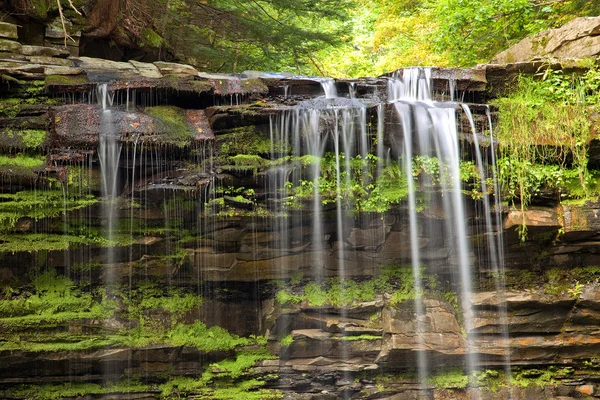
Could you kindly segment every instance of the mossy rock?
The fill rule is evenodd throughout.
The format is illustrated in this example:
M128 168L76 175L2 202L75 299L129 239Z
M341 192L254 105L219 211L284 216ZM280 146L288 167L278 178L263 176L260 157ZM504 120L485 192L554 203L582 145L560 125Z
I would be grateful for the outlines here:
M146 47L155 48L160 48L164 43L164 39L158 34L153 30L149 28L143 28L140 34L141 45Z
M266 138L261 131L254 126L247 126L237 128L229 129L216 137L216 151L219 156L229 156L234 157L239 155L243 155L247 158L250 156L265 155L270 153L272 144L270 140ZM222 160L228 164L230 160Z
M90 85L87 75L81 74L79 75L49 75L46 77L45 84L46 88L57 86L75 86Z
M39 156L31 156L21 153L13 155L0 155L0 175L18 178L35 178L39 173L43 171L46 163L45 157Z
M189 124L184 110L173 106L158 106L154 107L149 107L145 109L146 114L154 118L161 126L158 131L167 133L158 138L152 139L163 144L172 144L181 147L192 144L196 137L196 133Z
M22 49L22 45L18 42L6 39L0 39L0 51L4 52L15 53L21 53Z
M46 130L38 129L12 129L10 128L4 131L0 131L0 148L27 149L36 149L46 146L48 135Z
M179 91L188 92L192 92L200 94L207 93L211 93L213 90L213 85L209 82L205 80L199 80L192 76L166 75L161 79L157 85L157 87L171 89Z
M12 24L5 22L0 22L0 38L4 38L17 40L18 38L17 29L17 25Z

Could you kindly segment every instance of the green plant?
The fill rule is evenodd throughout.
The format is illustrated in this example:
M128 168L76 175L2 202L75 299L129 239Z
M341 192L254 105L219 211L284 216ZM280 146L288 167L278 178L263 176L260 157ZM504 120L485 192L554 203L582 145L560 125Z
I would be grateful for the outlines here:
M289 347L294 341L292 335L287 335L280 340L280 345L283 347Z

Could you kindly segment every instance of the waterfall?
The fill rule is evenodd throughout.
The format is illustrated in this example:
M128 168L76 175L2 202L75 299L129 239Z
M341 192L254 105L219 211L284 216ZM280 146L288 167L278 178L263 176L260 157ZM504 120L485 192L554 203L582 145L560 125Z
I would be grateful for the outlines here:
M320 83L325 94L325 98L328 99L334 99L338 97L337 91L334 80L330 78L321 78L317 80L320 82Z
M117 278L114 271L116 259L115 254L115 239L114 234L118 208L118 171L121 148L115 129L111 108L113 101L113 94L108 91L107 83L98 85L97 92L99 104L102 108L100 122L98 154L101 170L101 193L102 197L101 208L101 216L104 226L104 234L107 241L106 252L106 268L103 279L107 293L115 289ZM114 372L110 362L104 364L103 373L104 379L110 379Z

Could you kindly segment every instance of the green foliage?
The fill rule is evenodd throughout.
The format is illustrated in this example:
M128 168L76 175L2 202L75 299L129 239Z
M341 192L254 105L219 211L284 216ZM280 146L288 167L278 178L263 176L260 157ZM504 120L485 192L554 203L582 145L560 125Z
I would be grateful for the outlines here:
M284 305L295 304L299 303L303 300L301 296L294 295L287 290L283 289L276 293L275 299L280 305Z
M503 157L498 160L499 176L505 197L514 203L518 203L523 212L538 192L543 188L556 189L563 193L563 198L585 198L598 195L598 186L594 179L596 175L588 170L588 159L587 146L592 138L590 114L595 111L587 106L598 104L597 90L600 85L600 71L591 68L583 77L574 77L548 68L536 79L520 76L513 91L508 97L497 100L499 108L499 121L498 138ZM520 235L525 239L525 227L524 220Z
M408 184L405 176L400 169L398 164L394 163L383 169L381 173L377 178L373 189L368 195L364 205L363 210L367 212L377 212L382 213L388 210L393 205L397 204L408 196Z
M279 392L266 390L255 390L265 384L265 380L253 379L238 380L249 373L254 365L261 360L275 358L265 349L258 350L243 350L238 352L235 359L227 359L210 365L200 378L176 377L159 386L163 396L180 395L187 395L200 392L204 398L215 399L271 399L280 398Z
M287 335L280 340L280 343L281 347L288 347L295 341L290 333L289 335Z
M221 327L215 326L208 328L201 322L197 321L190 325L178 324L168 332L167 336L169 345L195 347L201 350L210 351L229 350L241 345L246 345L252 342L246 338L240 338L231 334Z
M260 170L266 167L270 164L268 160L261 157L257 155L251 154L237 154L229 157L229 162L233 165L222 166L223 170L246 171L251 171L255 174Z
M327 301L327 292L319 285L315 283L309 283L304 289L305 297L309 304L309 305L319 307L324 305Z
M312 307L332 306L337 308L346 307L362 302L367 302L375 300L376 296L383 293L392 293L390 303L395 306L404 301L416 299L412 269L404 267L389 267L380 272L381 273L371 279L360 282L349 279L330 278L321 284L312 282L302 287L297 287L293 289L283 288L276 292L275 299L278 304L283 306L295 304L305 301ZM428 289L433 292L437 290L437 281L434 276L424 275L423 280Z
M600 282L600 267L596 266L586 266L569 269L552 268L546 271L543 281L545 282L543 287L545 292L552 295L559 295L565 293L569 294L572 298L577 299L582 293L584 285L594 283Z

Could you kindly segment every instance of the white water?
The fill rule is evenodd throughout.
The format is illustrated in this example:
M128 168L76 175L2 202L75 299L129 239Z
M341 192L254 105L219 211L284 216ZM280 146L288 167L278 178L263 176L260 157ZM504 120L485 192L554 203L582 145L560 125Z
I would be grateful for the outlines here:
M448 262L441 271L426 271L432 273L444 272L456 277L452 287L459 288L460 318L468 335L465 339L466 352L465 359L467 373L472 373L482 366L476 345L471 298L473 291L473 252L464 195L461 191L460 169L461 165L457 112L463 112L474 128L472 116L468 107L454 102L456 82L448 81L450 102L442 103L433 100L431 70L424 68L406 69L388 80L388 100L392 103L404 138L394 153L401 154L401 164L406 176L408 187L407 207L410 238L410 257L414 279L415 300L416 342L414 350L421 387L428 387L427 379L434 371L434 361L428 358L428 345L425 338L430 325L424 300L426 291L423 275L421 240L425 236L439 236L439 241L448 251ZM350 159L376 152L378 159L376 177L390 161L387 153L385 104L376 105L377 123L373 128L368 128L367 107L358 102L342 105L338 101L308 103L281 113L270 121L271 142L286 143L298 156L312 155L315 161L308 169L308 177L302 178L297 170L289 171L284 168L270 172L269 191L278 193L281 201L290 195L285 184L289 181L296 186L301 178L313 182L311 203L310 238L311 263L314 280L320 282L325 276L327 253L336 256L338 268L337 275L341 281L347 278L347 261L353 257L345 242L348 232L356 227L356 223L349 219L343 202L344 186L348 184L351 172ZM484 163L476 141L476 161L482 184L484 220L491 268L501 276L503 272L502 234L494 234L492 211L497 212L496 221L500 221L498 198L494 197L494 208L489 194ZM337 237L324 237L331 229L325 227L329 208L323 205L318 177L324 172L320 161L327 151L334 152L336 197L335 206L335 229ZM418 155L437 157L440 172L441 192L426 192L419 186L424 183L413 176L412 161ZM418 213L420 201L443 210L444 220L442 225L423 226ZM326 99L333 99L334 82L323 80L322 84ZM499 193L493 166L494 192ZM271 159L279 157L272 145ZM498 282L497 293L502 293L503 285ZM342 319L346 318L346 311L341 308ZM500 315L506 317L506 310L500 310ZM492 166L495 163L492 145ZM349 353L343 352L343 360Z
M334 79L330 78L320 78L319 81L322 87L325 94L325 98L328 99L333 99L338 97L337 90L336 88Z

